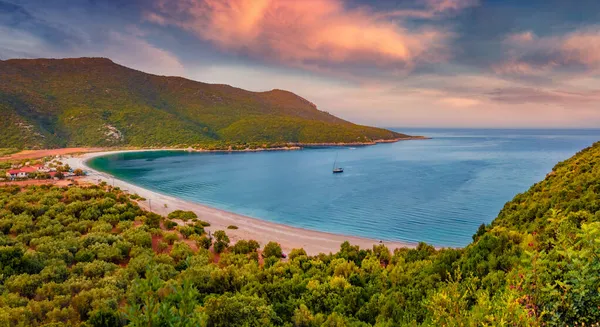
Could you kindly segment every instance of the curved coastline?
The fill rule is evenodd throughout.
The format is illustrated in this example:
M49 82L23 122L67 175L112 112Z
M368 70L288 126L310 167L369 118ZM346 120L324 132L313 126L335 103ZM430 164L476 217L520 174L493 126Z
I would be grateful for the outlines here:
M78 155L70 156L63 160L74 169L80 168L89 173L83 180L90 183L99 183L103 181L110 185L119 187L129 193L136 193L147 200L137 202L141 207L164 216L175 210L188 210L193 211L203 220L210 222L211 226L206 229L210 231L225 230L233 243L243 239L247 240L252 239L257 241L263 246L270 241L278 242L284 251L288 252L294 248L303 248L310 255L315 255L321 253L337 252L342 242L347 241L362 248L370 248L374 245L379 244L379 240L361 237L311 230L267 221L215 208L194 202L184 200L147 189L119 179L109 174L98 171L88 166L87 162L94 158L114 154L129 152L168 151L187 151L183 149L146 149L144 150L128 150L95 152ZM393 241L382 242L391 250L404 247L414 248L416 244L407 242ZM230 224L240 227L235 230L226 229Z

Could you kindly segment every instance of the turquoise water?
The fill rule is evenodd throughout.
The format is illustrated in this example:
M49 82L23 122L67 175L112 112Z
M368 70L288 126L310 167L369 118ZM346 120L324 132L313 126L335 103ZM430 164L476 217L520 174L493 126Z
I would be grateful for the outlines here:
M556 163L569 157L600 139L600 130L484 130L398 129L409 134L431 136L432 140L410 141L364 147L327 148L255 153L192 153L164 151L119 154L94 159L89 163L92 167L148 189L230 211L270 221L316 230L381 239L415 242L422 241L439 246L465 246L480 224L491 222L506 202L544 177ZM337 153L339 165L346 170L343 174L332 174L331 169Z

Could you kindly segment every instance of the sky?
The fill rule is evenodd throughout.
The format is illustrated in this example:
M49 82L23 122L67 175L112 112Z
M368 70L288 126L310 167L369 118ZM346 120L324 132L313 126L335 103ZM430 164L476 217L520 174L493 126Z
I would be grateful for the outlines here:
M322 110L355 122L386 127L396 127L592 128L600 126L600 1L595 0L52 0L0 0L0 59L31 58L107 57L119 64L154 74L184 77L204 82L226 84L254 91L286 89L310 100Z

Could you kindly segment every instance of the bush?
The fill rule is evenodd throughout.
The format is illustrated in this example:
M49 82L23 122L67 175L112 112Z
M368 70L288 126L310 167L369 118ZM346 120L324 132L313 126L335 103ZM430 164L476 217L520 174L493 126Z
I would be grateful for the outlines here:
M168 230L172 230L179 225L175 222L170 220L165 220L164 223L165 228Z
M236 254L247 254L252 252L256 252L256 250L260 248L260 246L257 241L253 240L248 241L244 240L241 240L231 247L231 251Z
M237 230L238 228L238 226L234 225L230 225L226 228L228 229Z
M172 245L174 242L179 240L179 236L175 233L165 233L164 237L163 237L166 242L170 245Z
M179 225L178 230L182 235L183 237L187 239L188 238L192 235L195 234L195 230L193 227L189 226L180 226Z
M160 223L162 219L163 218L159 215L150 212L149 214L148 212L146 218L143 223L151 228L160 228Z
M199 220L197 220L196 224L197 224L203 227L210 227L211 225L210 223L205 221Z
M140 228L131 229L127 230L123 233L123 237L128 241L135 245L143 247L148 247L148 248L152 246L152 235L148 232L144 231Z
M186 222L191 219L198 218L196 214L191 211L187 211L177 210L170 213L169 212L168 218L171 219L178 219L182 221Z
M272 257L281 258L283 257L283 253L281 248L279 244L275 242L269 242L264 248L262 254L263 257L267 258Z
M162 253L163 252L168 249L168 245L169 246L166 242L162 241L159 241L157 245L157 251Z
M196 240L196 244L198 247L199 248L209 249L212 244L212 240L206 236L201 236L200 238Z
M292 260L298 257L305 256L307 255L306 251L303 249L292 249L290 253L289 254L289 259Z
M230 240L229 239L225 232L221 230L219 230L214 233L215 240L213 248L216 253L220 253L224 251L229 245Z
M192 250L186 243L182 242L175 242L172 249L171 248L170 256L176 261L181 261L194 254Z

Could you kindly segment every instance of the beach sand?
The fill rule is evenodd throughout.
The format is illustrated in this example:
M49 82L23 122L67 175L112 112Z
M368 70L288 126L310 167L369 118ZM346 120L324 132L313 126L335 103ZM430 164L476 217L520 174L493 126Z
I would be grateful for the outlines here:
M81 168L89 174L81 180L92 183L98 183L104 181L108 184L119 188L131 194L137 194L147 200L137 202L143 208L164 216L175 210L187 210L195 212L201 220L208 221L212 225L206 228L207 231L225 230L230 239L232 244L242 239L248 240L253 239L259 242L263 246L270 241L278 242L285 253L289 253L291 249L302 248L310 255L315 255L321 253L337 252L344 241L348 241L353 245L357 245L363 248L371 248L374 244L379 244L379 240L323 232L304 229L266 221L233 213L158 193L120 180L108 174L97 171L87 166L86 161L94 157L126 151L107 151L73 155L61 160L67 163L74 169ZM417 244L398 242L382 242L391 250L402 247L409 247L414 248ZM226 229L230 225L235 225L239 229ZM144 150L134 150L128 152L139 152Z

